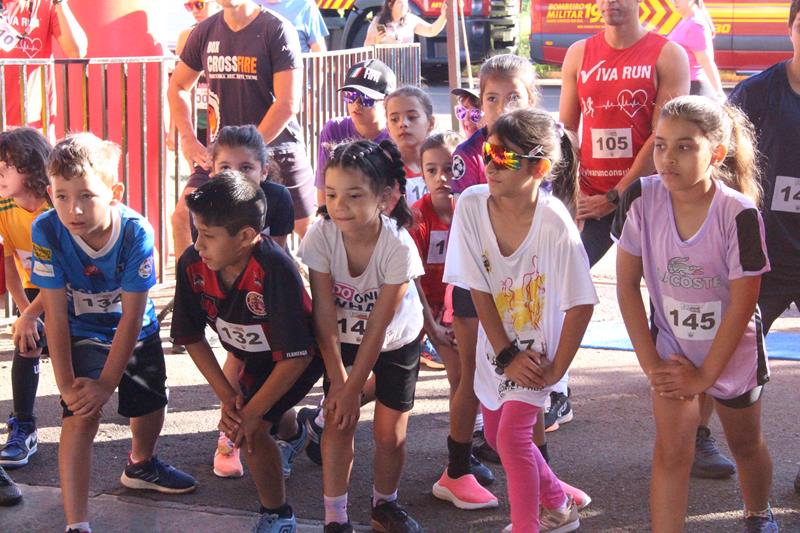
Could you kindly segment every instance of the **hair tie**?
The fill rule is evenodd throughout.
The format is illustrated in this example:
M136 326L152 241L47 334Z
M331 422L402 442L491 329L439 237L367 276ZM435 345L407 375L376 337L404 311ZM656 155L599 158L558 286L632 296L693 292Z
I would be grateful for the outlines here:
M561 136L562 138L565 133L565 127L563 123L564 122L557 121L555 124L557 134L560 139Z

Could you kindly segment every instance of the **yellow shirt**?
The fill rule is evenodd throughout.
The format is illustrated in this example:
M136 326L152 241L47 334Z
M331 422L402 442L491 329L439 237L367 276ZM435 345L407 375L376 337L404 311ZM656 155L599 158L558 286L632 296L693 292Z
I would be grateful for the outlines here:
M30 212L18 206L12 198L0 198L0 236L3 240L4 256L14 256L16 267L24 288L36 288L30 281L32 246L31 234L33 221L41 214L50 209L49 203L45 200L35 211Z

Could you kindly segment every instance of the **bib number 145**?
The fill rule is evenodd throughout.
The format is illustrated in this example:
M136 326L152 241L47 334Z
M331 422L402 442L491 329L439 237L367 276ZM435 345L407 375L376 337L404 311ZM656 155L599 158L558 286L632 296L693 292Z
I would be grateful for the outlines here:
M721 301L716 301L700 303L689 303L681 302L665 296L664 303L666 317L675 336L681 339L690 340L709 341L715 338L721 318Z

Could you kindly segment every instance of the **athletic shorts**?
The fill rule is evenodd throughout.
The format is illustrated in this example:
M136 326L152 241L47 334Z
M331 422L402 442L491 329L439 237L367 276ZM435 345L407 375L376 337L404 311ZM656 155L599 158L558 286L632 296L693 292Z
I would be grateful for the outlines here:
M133 418L146 415L165 407L168 402L168 393L166 385L166 374L164 354L161 345L160 335L156 333L136 344L132 355L118 386L118 413L125 417ZM75 377L99 378L106 362L111 345L100 342L94 339L80 338L73 338L72 347L72 364ZM69 417L73 415L62 399L63 417Z
M270 175L270 180L286 186L291 194L294 206L295 220L301 219L313 216L316 211L316 189L314 185L314 174L304 150L299 144L296 151L288 153L277 153L270 156L272 161L276 163L279 175L275 176Z
M42 348L42 355L47 354L47 345L44 328L44 314L42 314L37 322L37 331L39 335L39 339L36 343L36 348ZM39 289L35 288L24 288L24 292L29 302L33 301L39 293ZM15 312L16 316L21 316L18 307ZM15 346L14 352L15 354L19 353Z
M759 384L759 385L737 397L728 399L722 399L714 398L716 402L729 408L736 409L742 409L750 407L758 401L762 395L764 388L763 384Z
M320 357L313 356L309 365L294 384L273 406L262 418L276 426L282 415L303 400L324 372L324 363ZM274 367L274 363L262 357L254 356L245 359L243 368L239 377L239 385L246 402L250 401L266 381Z
M466 289L456 286L454 286L452 291L453 313L454 317L467 318L478 318L477 312L471 297L470 291Z
M416 385L419 371L420 345L416 339L410 343L396 350L381 352L372 370L376 378L376 398L385 406L400 412L407 412L413 409ZM341 354L344 366L348 368L354 364L359 345L341 343ZM330 383L326 374L323 384L325 395L329 391Z

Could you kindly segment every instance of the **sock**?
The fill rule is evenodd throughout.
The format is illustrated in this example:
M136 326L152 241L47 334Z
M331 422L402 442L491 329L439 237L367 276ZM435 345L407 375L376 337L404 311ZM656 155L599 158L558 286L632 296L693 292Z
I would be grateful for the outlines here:
M16 417L24 420L32 418L33 414L34 404L39 381L39 358L27 358L15 353L13 357L11 375L12 381L13 408Z
M390 494L383 494L377 491L377 490L373 485L373 492L372 503L373 507L377 506L378 502L382 500L385 502L390 502L398 500L398 491L396 490Z
M481 412L478 412L478 413L475 420L473 431L473 433L481 431L483 431L484 425L483 420L483 416Z
M84 522L69 524L66 526L66 530L74 529L80 531L90 533L92 532L89 522Z
M471 441L466 443L458 443L448 436L447 444L448 450L448 462L447 473L450 478L455 479L469 473L469 462L472 451L472 445Z
M334 522L342 524L348 523L347 504L348 494L346 493L340 496L332 497L324 496L325 522L326 525Z
M753 516L757 516L763 518L768 518L771 510L769 505L768 504L767 508L760 511L757 511L745 510L745 518L747 518Z
M537 447L548 465L550 462L550 457L548 451L548 447L547 443L545 443L541 445L537 445Z
M314 421L317 426L321 428L324 428L325 426L324 409L320 408Z
M284 503L283 505L277 508L271 509L261 505L259 512L261 514L267 514L276 515L282 518L290 518L293 516L293 512L292 508L288 503Z

